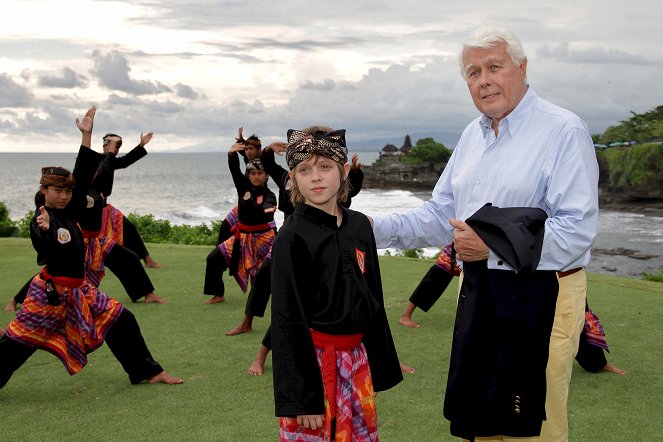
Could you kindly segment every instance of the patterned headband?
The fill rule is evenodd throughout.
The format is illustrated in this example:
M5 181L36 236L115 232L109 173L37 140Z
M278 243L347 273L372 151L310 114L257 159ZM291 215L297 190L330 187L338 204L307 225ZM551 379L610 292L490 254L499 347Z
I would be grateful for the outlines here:
M259 158L255 158L255 159L248 161L246 165L246 173L247 173L251 170L260 170L264 171L265 169L260 159Z
M346 146L344 129L334 131L326 133L309 134L301 131L290 129L287 133L286 162L291 170L295 168L301 162L307 160L316 155L326 157L342 164L346 164L348 151Z
M69 170L60 167L53 166L49 167L42 167L41 172L42 175L40 180L40 184L45 187L52 186L67 188L72 188L74 185L74 177Z

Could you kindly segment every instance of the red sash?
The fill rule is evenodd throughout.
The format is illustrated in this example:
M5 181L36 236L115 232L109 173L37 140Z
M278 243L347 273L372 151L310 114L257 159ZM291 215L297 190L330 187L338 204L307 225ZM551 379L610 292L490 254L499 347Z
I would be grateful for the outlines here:
M82 228L79 230L81 230L84 237L85 238L95 238L101 235L101 231L89 231Z
M254 233L265 232L271 230L272 228L269 223L265 223L256 225L246 225L239 222L231 228L231 233L234 233L235 237L239 239L241 233Z
M323 349L321 369L325 393L328 401L332 418L336 416L336 381L337 375L336 370L337 366L336 361L336 351L350 351L357 347L361 342L364 335L360 333L349 335L331 335L309 329L312 337L315 348Z
M40 272L40 278L45 281L52 280L55 284L71 288L77 288L82 286L84 282L84 278L77 278L61 276L53 276L49 274L45 266Z

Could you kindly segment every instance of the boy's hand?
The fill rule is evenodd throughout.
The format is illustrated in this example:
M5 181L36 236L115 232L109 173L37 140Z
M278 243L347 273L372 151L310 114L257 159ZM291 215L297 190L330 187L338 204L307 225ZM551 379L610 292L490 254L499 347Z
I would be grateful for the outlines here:
M352 169L357 170L361 168L361 163L359 162L359 158L357 153L355 153L352 155L351 164Z
M245 146L243 143L236 143L232 145L229 151L230 152L237 152L243 150L244 150Z
M93 107L88 110L82 120L79 120L79 118L76 118L76 124L80 131L84 133L91 133L93 128L93 122L96 111L96 107Z
M45 230L45 231L49 230L50 224L50 217L44 206L39 206L40 215L36 217L36 222L40 229Z
M298 425L303 426L312 430L316 430L323 427L323 415L301 415L297 417L297 421Z
M145 134L141 133L140 139L140 143L139 144L144 147L145 145L149 143L152 138L153 134L153 132L149 132Z
M267 148L271 148L277 154L282 156L286 149L287 145L287 143L283 142L274 142L267 146Z

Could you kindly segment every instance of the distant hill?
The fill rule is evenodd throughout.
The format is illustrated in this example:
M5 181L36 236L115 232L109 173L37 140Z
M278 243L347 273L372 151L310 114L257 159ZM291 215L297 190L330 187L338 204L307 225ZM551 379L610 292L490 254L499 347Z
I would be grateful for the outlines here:
M347 138L348 147L350 151L357 152L376 152L381 151L384 146L388 144L392 144L399 147L402 145L407 134L404 133L401 135L390 137L366 139L356 139L351 136ZM414 132L409 134L413 143L422 138L432 138L436 141L443 144L450 149L454 148L460 136L460 133L450 132L430 132L424 133ZM198 152L203 153L224 152L228 150L229 142L220 139L218 143L205 142L170 151L172 153L191 153Z

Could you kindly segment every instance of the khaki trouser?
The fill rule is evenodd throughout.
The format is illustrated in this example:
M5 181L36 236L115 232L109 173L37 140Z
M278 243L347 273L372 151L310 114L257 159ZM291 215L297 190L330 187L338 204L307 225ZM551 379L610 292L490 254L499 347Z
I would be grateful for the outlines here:
M546 419L543 423L540 437L525 438L500 436L475 438L476 441L513 441L536 440L546 442L568 442L568 427L567 410L568 390L571 378L573 362L578 349L579 339L584 323L584 317L587 287L586 272L582 270L559 279L559 290L549 348L549 358L546 370L547 387L546 400Z

